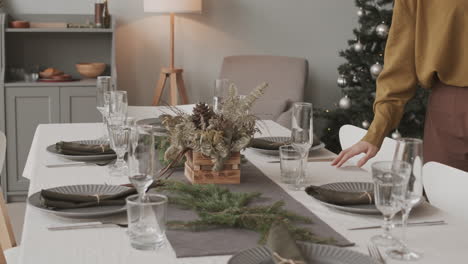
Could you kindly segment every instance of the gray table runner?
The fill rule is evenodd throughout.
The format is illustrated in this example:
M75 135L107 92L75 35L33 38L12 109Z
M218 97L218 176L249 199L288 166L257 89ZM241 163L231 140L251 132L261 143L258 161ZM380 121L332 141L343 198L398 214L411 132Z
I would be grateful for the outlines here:
M183 230L167 230L167 236L178 258L223 255L231 255L245 249L256 247L260 238L259 234L253 231L240 229L227 229L217 229L198 232L194 232ZM308 228L315 234L325 238L332 238L336 241L338 246L351 246L355 244L349 241L334 230L300 203L293 198L252 164L250 163L242 165L241 174L241 184L237 185L221 185L235 192L262 192L262 198L254 200L253 204L271 204L282 199L285 203L285 209L310 218L314 224L301 225ZM181 220L188 221L198 219L197 215L193 211L180 209L174 206L170 206L168 210L168 221ZM186 181L183 171L176 171L171 177L172 180L179 180Z

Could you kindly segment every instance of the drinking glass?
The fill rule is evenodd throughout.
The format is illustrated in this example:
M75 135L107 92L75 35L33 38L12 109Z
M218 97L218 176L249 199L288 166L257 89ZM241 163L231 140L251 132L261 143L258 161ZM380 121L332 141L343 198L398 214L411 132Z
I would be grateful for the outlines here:
M99 76L97 79L97 109L100 113L102 115L103 123L103 127L104 133L101 139L106 141L109 140L107 133L106 124L106 119L108 115L109 103L110 98L110 94L109 93L106 97L106 92L109 92L113 90L113 87L111 83L111 77L107 76Z
M215 82L214 94L213 101L213 110L217 113L221 112L223 101L228 95L229 93L229 88L231 84L231 81L227 79L217 79Z
M109 98L108 117L109 118L111 118L115 120L120 119L123 121L127 117L128 105L128 101L127 92L125 91L108 91L110 92L105 92L105 98Z
M410 172L411 174L411 166L409 163L402 161L397 161L393 162L389 161L384 161L382 162L377 162L372 164L372 173L374 185L375 204L377 208L384 216L384 222L383 227L384 233L379 235L373 236L370 240L375 244L381 246L389 246L394 245L398 242L391 234L391 230L393 227L392 219L401 209L401 204L398 198L405 194Z
M281 180L283 183L292 185L295 188L300 188L295 185L298 177L300 177L301 173L302 157L300 153L291 145L280 146L279 152L280 150L280 160L281 176Z
M309 151L313 143L313 107L311 103L300 102L298 103L294 103L293 107L292 118L292 132L291 137L292 145L301 155L302 159L300 169L300 175L297 179L295 185L297 190L304 188L307 183L306 181L307 165L308 164L307 160Z
M159 135L160 128L152 125L138 125L132 134L129 155L129 180L137 190L142 200L144 199L147 188L151 185L157 176L161 166L158 161L159 161L158 151L156 148L156 139Z
M413 207L421 201L423 194L423 182L422 178L423 156L423 143L421 139L406 138L398 140L394 157L394 161L404 161L409 163L412 167L411 173L409 179L407 190L405 195L401 197L402 215L402 236L398 248L389 251L388 254L392 259L407 261L419 260L423 255L412 250L407 245L406 233L408 218Z
M127 213L128 221L128 228L127 233L129 237L132 247L138 250L154 250L163 247L166 242L166 238L165 234L166 228L166 220L168 199L166 196L157 194L147 194L144 201L141 200L138 195L133 195L126 198Z
M123 120L119 117L114 118L110 115L107 119L107 124L110 141L111 148L116 152L117 157L117 161L113 164L109 166L110 174L112 176L124 176L128 174L128 168L127 164L124 159L125 155L129 148L130 138L132 129L135 125L135 118L127 118Z

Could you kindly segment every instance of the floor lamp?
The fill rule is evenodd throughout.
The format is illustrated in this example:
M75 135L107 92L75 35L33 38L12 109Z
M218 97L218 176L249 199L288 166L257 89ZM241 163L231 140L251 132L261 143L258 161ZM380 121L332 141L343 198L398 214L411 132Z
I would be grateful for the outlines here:
M174 28L175 30L174 19L176 13L200 13L202 9L202 0L144 0L144 11L153 13L166 14L170 14L170 66L167 68L162 68L158 82L155 91L155 95L153 101L153 105L157 105L160 104L166 82L169 78L170 90L170 105L178 105L178 92L182 100L182 104L188 104L188 98L182 75L183 69L175 67L174 59L175 47Z

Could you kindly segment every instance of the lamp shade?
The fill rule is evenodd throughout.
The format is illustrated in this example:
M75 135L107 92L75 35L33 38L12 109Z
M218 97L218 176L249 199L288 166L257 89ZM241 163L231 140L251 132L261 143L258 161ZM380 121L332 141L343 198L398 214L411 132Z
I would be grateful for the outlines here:
M202 10L202 0L144 0L144 12L163 13L200 13Z

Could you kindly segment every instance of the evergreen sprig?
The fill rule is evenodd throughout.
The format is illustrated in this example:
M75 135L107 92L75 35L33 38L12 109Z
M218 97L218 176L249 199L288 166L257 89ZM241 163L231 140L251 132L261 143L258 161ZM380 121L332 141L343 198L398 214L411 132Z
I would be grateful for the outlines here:
M252 230L261 234L260 243L264 243L269 230L275 221L282 221L288 228L294 237L299 240L325 244L332 244L335 240L328 238L321 238L317 236L307 228L299 227L296 224L309 224L313 222L308 218L294 213L284 209L284 201L278 201L270 205L258 206L249 206L254 199L262 197L259 192L248 193L232 192L227 189L214 185L197 185L187 184L180 182L167 182L163 188L170 193L169 198L169 202L179 206L184 209L190 209L195 211L198 215L199 219L192 221L172 221L168 223L169 228L174 229L184 229L194 231L201 231L216 228L236 228Z

